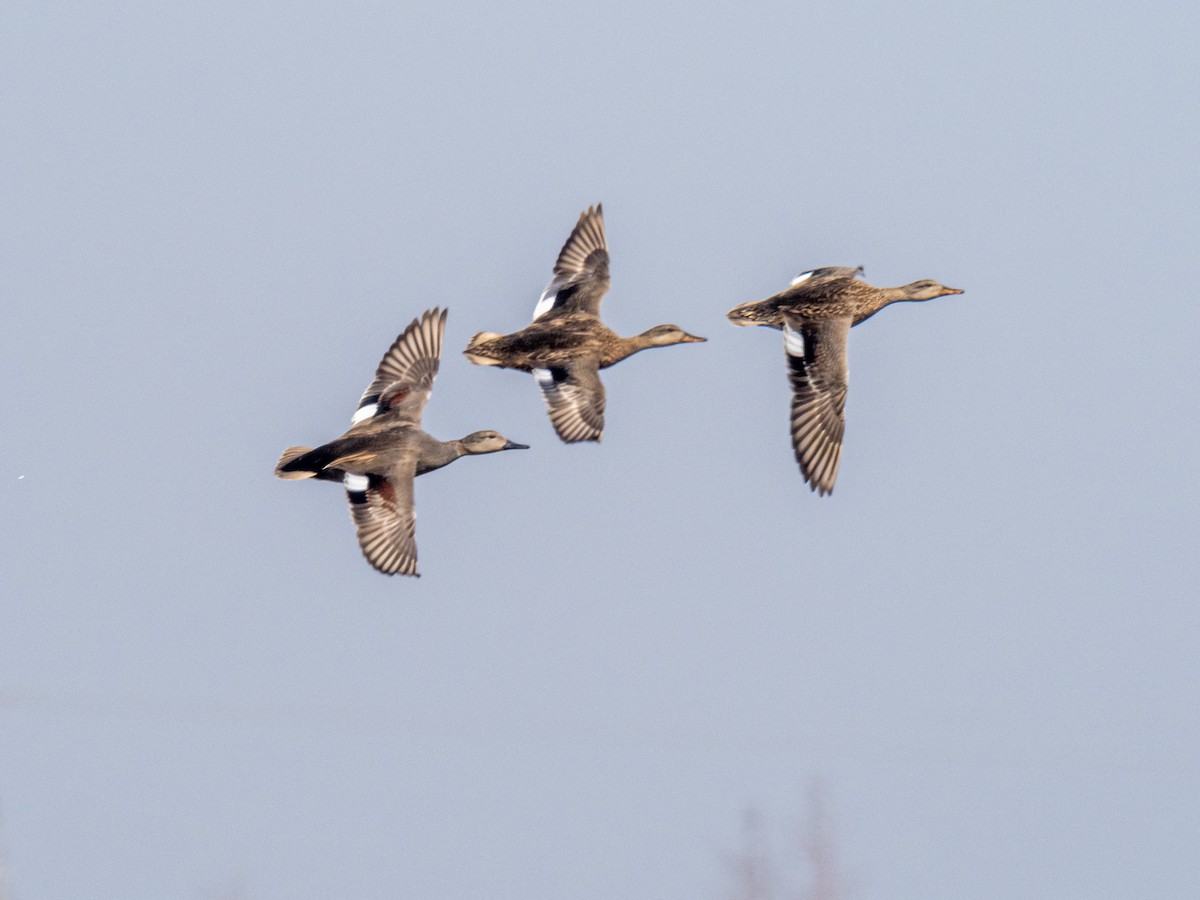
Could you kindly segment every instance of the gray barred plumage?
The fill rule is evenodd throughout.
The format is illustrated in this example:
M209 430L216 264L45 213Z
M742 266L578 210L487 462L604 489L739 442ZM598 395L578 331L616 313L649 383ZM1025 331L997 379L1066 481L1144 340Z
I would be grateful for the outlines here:
M274 471L282 479L312 478L341 481L345 486L351 515L364 556L373 567L386 574L417 575L413 478L444 466L463 456L526 448L491 430L475 432L460 440L440 441L421 430L421 418L439 367L446 312L434 308L413 321L389 348L361 399L349 430L340 438L316 448L292 447L284 451Z

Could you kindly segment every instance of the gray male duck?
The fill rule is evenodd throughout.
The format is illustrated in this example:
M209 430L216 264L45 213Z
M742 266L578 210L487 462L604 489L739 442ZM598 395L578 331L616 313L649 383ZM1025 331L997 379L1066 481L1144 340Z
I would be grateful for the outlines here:
M529 326L509 335L481 331L472 338L463 354L473 363L532 372L546 402L553 427L564 442L600 441L604 427L605 391L598 372L646 348L706 341L670 323L653 327L639 335L620 337L599 319L600 304L610 285L609 260L601 204L583 212L556 259L553 278L540 297Z
M845 425L844 411L848 384L847 347L848 331L893 302L922 301L964 292L928 279L897 287L877 288L859 279L863 267L824 267L798 275L785 290L765 299L740 304L726 314L730 321L739 326L759 325L782 330L793 395L791 407L791 431L795 455L805 481L821 496L832 493L838 472Z
M362 396L349 430L340 438L314 449L294 446L284 451L274 471L278 478L334 480L343 482L362 551L370 565L382 573L418 576L413 482L415 477L445 466L463 456L526 448L491 430L477 431L459 440L439 441L421 429L421 418L439 367L446 313L435 308L416 319L399 335L380 362L375 377Z

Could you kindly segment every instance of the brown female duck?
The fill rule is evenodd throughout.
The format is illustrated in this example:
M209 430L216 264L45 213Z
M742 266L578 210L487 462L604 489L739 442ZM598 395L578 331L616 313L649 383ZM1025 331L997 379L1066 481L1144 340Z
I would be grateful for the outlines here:
M546 402L553 427L564 442L600 441L604 426L605 391L598 372L646 348L705 341L674 325L660 325L632 337L620 337L599 319L600 304L610 285L609 262L601 205L584 211L556 259L553 278L536 305L531 325L510 335L482 331L473 337L464 353L472 363L532 372Z
M858 279L862 268L828 267L799 275L787 289L763 300L744 303L727 312L727 317L738 326L760 325L782 330L793 395L791 410L791 432L796 458L804 478L819 495L831 494L837 477L845 423L844 411L848 381L846 351L849 328L866 320L886 306L896 302L921 301L964 292L927 279L899 287L877 288Z
M387 351L360 402L349 430L341 437L317 448L293 447L284 451L274 471L282 479L313 478L343 482L362 551L371 566L386 574L417 575L413 478L444 466L461 457L514 449L528 449L491 430L472 433L461 440L439 441L421 429L421 418L439 367L446 312L434 308L412 322Z

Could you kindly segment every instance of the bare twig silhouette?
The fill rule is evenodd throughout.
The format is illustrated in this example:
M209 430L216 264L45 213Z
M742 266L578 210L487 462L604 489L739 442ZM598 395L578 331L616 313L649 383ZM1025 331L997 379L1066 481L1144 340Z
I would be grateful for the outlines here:
M825 788L819 783L814 783L809 794L807 819L801 830L799 843L795 847L801 851L798 857L775 864L770 853L763 816L753 807L747 809L743 816L742 849L730 860L734 885L728 896L733 900L850 900L853 893L838 866L835 836Z

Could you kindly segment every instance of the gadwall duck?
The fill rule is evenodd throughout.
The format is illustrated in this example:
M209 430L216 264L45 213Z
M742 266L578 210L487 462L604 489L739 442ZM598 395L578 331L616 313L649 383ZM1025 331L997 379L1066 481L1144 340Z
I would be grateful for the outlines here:
M434 308L415 319L393 343L378 366L375 377L362 396L350 428L342 437L314 449L294 446L284 451L274 470L277 478L334 480L343 482L362 551L368 562L381 573L417 576L413 478L444 466L463 456L526 448L491 430L477 431L459 440L439 441L421 429L421 418L439 367L446 312Z
M706 341L674 325L662 324L632 337L620 337L599 320L600 303L609 287L609 261L601 204L585 210L562 248L554 266L554 275L535 307L532 324L508 336L484 331L473 336L463 354L473 363L532 372L546 402L553 427L564 442L600 441L604 426L605 391L598 372L646 348Z
M921 301L964 292L928 279L897 287L878 288L857 279L863 268L827 267L798 275L787 289L766 299L740 304L726 314L738 326L760 325L782 330L793 395L791 410L791 433L796 458L804 478L819 495L831 494L837 477L845 423L844 411L848 380L846 349L849 329L894 302Z

